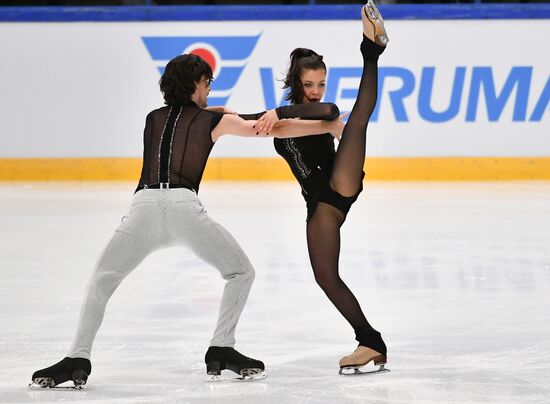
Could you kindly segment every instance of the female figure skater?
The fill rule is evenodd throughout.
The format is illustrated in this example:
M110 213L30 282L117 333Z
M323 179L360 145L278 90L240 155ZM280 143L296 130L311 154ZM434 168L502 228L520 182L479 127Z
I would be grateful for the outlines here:
M343 131L337 152L334 147L333 137L329 134L291 139L273 139L277 151L287 162L301 186L308 210L306 227L308 250L316 281L331 301L354 329L359 345L353 353L339 360L340 372L347 368L354 368L355 373L361 373L357 368L372 362L382 370L387 360L387 349L380 333L370 325L354 295L339 276L338 264L340 249L340 229L350 208L362 190L363 169L365 157L367 124L377 102L377 59L384 50L388 39L381 16L373 2L369 0L362 10L363 40L360 47L364 64L357 98ZM277 120L288 117L306 104L317 103L320 108L319 113L315 118L320 119L328 104L319 103L325 92L326 67L321 56L309 49L297 48L291 54L291 63L283 88L291 88L287 98L292 105L263 113L242 116L246 119L259 119L256 126L260 131L270 132Z

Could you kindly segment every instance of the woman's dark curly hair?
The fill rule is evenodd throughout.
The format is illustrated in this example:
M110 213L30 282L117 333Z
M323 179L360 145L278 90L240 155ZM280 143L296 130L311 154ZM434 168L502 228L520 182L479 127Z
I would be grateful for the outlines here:
M176 57L169 61L159 82L161 92L163 93L165 104L171 106L178 105L182 105L189 102L196 88L196 84L204 76L211 81L213 77L212 70L209 64L197 55L189 54L184 54Z
M323 57L312 50L305 48L296 48L291 52L290 57L291 60L289 69L284 80L283 89L290 88L290 93L284 98L294 104L298 104L302 103L304 94L303 88L300 77L302 70L317 70L322 69L326 72L326 66L323 61Z

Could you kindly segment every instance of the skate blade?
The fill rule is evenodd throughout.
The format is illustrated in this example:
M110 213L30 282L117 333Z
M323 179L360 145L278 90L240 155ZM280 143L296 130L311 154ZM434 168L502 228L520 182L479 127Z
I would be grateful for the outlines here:
M210 375L207 381L212 382L218 383L229 382L245 382L262 380L267 377L267 373L259 369L246 369L241 372L240 376L236 377L223 377L220 375Z
M374 42L381 46L386 46L389 41L389 39L385 28L383 19L381 15L373 1L369 0L365 5L363 9L366 17L371 24L374 30Z
M84 385L72 386L60 386L62 385L54 386L45 386L38 384L34 383L30 383L28 386L29 389L34 390L42 390L69 391L73 391L86 390L86 388Z
M378 369L366 371L365 370L361 370L360 367L355 366L340 368L339 373L339 375L349 376L366 375L371 375L381 373L388 372L391 370L386 368L384 364L382 364Z
M243 381L253 381L262 380L266 378L267 377L267 373L266 372L261 370L262 369L249 369L241 371L241 376L236 378L236 380Z
M35 390L49 390L47 389L56 390L85 390L85 384L81 382L74 382L74 386L55 385L55 382L53 378L45 377L41 377L39 378L35 378L32 383L28 385L29 388Z

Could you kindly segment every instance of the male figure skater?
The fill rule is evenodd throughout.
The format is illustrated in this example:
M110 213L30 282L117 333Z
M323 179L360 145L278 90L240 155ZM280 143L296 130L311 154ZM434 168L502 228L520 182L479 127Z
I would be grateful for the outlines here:
M125 277L141 263L143 259L156 250L172 246L187 246L199 257L216 268L227 282L221 300L218 322L205 357L208 374L219 375L222 369L232 370L244 378L264 372L264 362L246 357L234 349L236 326L248 296L254 277L254 270L246 255L231 234L208 216L197 196L204 169L212 147L219 137L226 134L254 137L267 134L255 130L255 121L246 121L235 115L205 110L213 73L209 65L197 55L179 55L169 62L159 83L166 105L149 113L145 122L143 164L140 179L129 211L102 253L91 276L85 296L75 339L67 357L52 366L35 372L32 377L32 388L52 387L72 379L76 388L84 386L91 371L90 359L92 344L102 321L108 300ZM330 132L338 137L344 127L341 121L281 120L268 136L299 136ZM334 111L330 119L338 118L338 109L332 104ZM314 118L306 109L303 117Z

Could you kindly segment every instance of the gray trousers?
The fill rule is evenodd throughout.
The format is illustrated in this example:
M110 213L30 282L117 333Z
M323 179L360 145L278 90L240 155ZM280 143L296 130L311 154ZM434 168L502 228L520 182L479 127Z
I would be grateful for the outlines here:
M68 356L73 357L90 358L93 341L102 321L108 300L124 278L141 263L144 258L154 251L162 248L174 246L187 246L200 258L218 269L226 283L221 301L217 325L210 346L232 347L235 342L235 328L248 296L254 277L254 269L244 252L230 233L208 216L195 192L187 189L143 189L134 195L129 213L123 219L112 238L99 258L88 285L81 311L77 333Z

